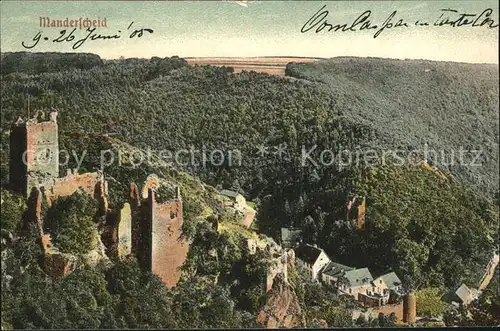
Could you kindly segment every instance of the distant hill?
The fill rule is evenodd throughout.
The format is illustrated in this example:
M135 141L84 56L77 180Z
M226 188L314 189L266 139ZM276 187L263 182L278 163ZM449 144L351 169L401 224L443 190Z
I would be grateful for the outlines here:
M1 74L7 74L15 72L30 74L39 74L47 72L55 72L64 71L72 69L78 69L85 70L93 67L102 65L104 63L98 55L87 53L42 53L20 52L13 53L11 52L1 53Z

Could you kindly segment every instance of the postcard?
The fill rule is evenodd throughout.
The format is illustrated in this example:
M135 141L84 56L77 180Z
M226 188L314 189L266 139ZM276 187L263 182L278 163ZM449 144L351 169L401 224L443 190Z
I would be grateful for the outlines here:
M499 250L499 6L497 1L1 1L1 264L1 329L185 329L447 327L494 327L500 325Z

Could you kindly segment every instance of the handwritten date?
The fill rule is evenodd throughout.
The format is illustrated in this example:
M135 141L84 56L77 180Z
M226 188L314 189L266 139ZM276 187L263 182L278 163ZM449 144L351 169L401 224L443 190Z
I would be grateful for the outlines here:
M40 31L34 36L30 42L21 42L21 44L24 48L31 49L37 46L41 40L46 41L51 41L55 43L60 43L67 42L72 43L72 49L76 50L88 41L103 40L115 40L121 38L122 31L119 29L117 33L108 35L99 33L95 27L85 29L86 35L78 39L77 33L77 29L67 30L66 29L59 31L59 36L52 39L43 35L42 31ZM129 35L129 39L140 38L146 33L151 34L155 31L149 28L131 29L134 23L132 21L126 30L132 31Z

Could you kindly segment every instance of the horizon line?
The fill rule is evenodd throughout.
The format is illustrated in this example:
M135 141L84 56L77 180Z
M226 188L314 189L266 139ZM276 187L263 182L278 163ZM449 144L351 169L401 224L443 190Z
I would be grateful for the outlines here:
M331 57L305 56L289 55L291 56L283 55L273 55L251 56L189 56L171 55L163 57L164 58L169 58L176 57L188 60L191 59L256 59L260 58L265 59L280 58L284 59L288 58L293 59L303 59L326 60L340 58L374 59L400 60L403 61L418 61L441 62L472 64L484 64L499 65L499 61L495 62L471 62L448 60L438 60L423 58L404 58L372 56L365 56L343 55L335 56ZM97 53L87 52L72 52L50 51L41 52L21 51L0 51L0 54L13 53L49 54L53 53L60 54L91 54L99 56L103 60L122 60L121 57L106 57L102 56ZM162 58L160 55L154 55L149 57L127 57L123 56L123 59L142 59L147 60L156 57Z

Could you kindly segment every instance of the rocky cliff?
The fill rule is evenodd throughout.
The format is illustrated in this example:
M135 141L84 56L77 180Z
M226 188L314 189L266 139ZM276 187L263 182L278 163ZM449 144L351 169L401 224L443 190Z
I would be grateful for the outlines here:
M257 323L265 326L268 328L278 328L283 327L287 328L300 327L304 327L306 324L305 319L301 311L297 297L292 287L285 279L283 274L279 273L274 277L272 288L267 294L267 298L266 303L257 318Z

